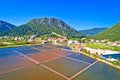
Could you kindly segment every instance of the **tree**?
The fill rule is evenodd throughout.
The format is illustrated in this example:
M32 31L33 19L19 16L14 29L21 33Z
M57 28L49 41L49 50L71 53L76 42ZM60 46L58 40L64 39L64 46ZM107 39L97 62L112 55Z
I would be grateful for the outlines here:
M82 52L87 53L87 50L85 49L82 50L84 51Z
M90 55L91 54L90 51L88 51L86 52Z
M109 56L109 59L112 59L112 56Z
M98 56L98 52L96 52L97 57Z

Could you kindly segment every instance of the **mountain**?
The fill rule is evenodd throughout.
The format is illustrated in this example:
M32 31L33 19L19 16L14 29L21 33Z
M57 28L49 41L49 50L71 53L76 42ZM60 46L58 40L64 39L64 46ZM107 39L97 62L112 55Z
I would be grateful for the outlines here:
M117 24L113 26L105 31L97 35L93 36L93 38L102 40L103 39L107 39L111 41L118 41L119 40L120 42L120 23L117 23Z
M79 30L79 33L80 31L83 35L84 34L88 36L92 36L100 33L108 29L109 28L95 28L91 29Z
M0 33L7 32L5 31L11 30L16 27L16 26L7 22L0 20Z
M38 36L46 34L51 34L49 33L54 32L58 34L62 35L66 37L72 37L76 38L74 37L80 37L78 38L82 37L82 34L71 27L67 24L61 20L54 18L40 18L38 19L34 19L25 24L18 27L4 34L6 34L12 36L16 36L20 35L18 36L29 35L36 35Z

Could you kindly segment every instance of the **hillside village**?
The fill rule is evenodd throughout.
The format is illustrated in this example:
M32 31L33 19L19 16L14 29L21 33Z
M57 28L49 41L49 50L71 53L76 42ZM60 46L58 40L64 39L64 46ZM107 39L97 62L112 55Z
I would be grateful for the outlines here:
M101 40L89 39L89 43L102 43L106 44L110 46L120 46L120 41L110 41L107 39Z

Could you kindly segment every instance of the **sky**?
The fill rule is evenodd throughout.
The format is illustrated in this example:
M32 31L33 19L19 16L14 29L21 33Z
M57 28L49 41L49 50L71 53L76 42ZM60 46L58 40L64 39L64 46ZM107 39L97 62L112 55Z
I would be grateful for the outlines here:
M77 30L87 29L94 28L106 27L110 27L115 24L119 22L120 22L120 0L0 0L0 20L6 21L16 25L19 25L27 23L30 20L35 18L50 17L58 18L62 20L72 27L76 29Z

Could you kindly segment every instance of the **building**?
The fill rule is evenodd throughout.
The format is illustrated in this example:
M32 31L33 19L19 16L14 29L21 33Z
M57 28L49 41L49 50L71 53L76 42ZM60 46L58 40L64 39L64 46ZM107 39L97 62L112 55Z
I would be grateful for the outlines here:
M75 49L79 51L83 50L85 48L80 44L75 44Z

